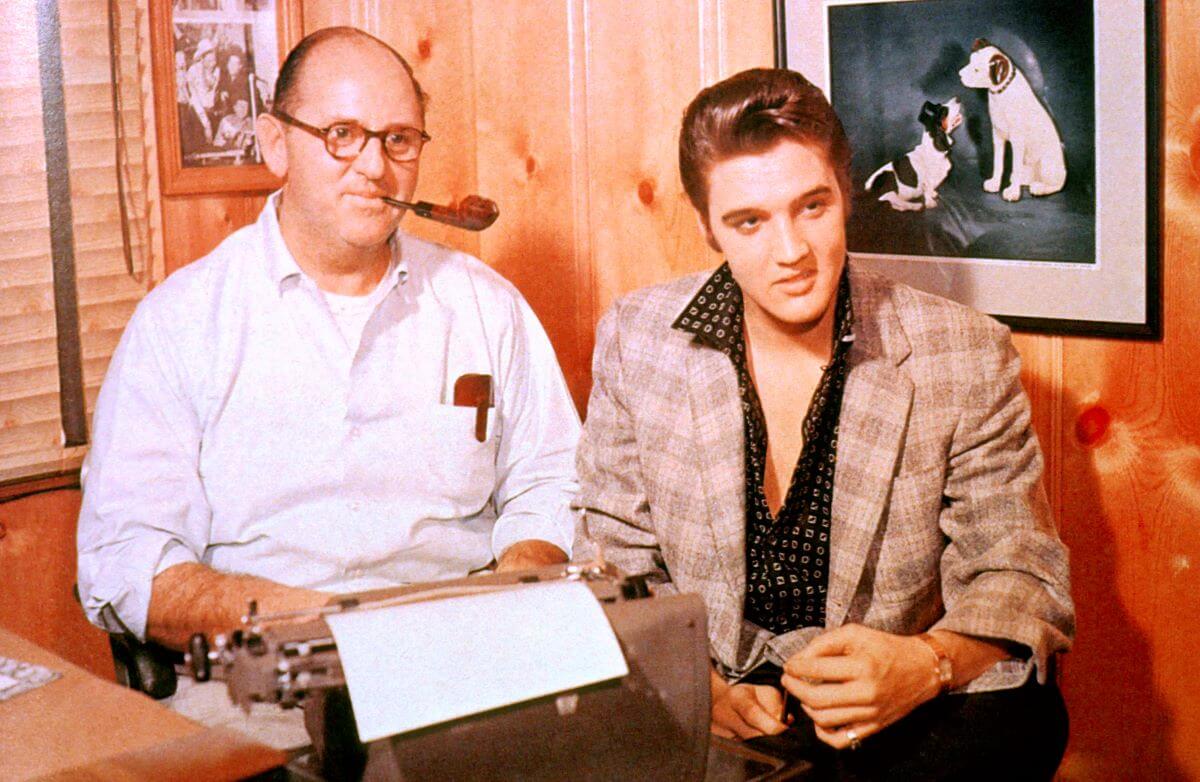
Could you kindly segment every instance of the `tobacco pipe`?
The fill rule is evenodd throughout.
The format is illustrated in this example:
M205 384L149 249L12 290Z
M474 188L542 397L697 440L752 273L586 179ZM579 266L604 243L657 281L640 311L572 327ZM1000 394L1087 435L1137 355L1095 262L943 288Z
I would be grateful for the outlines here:
M392 206L409 209L419 216L471 231L482 231L494 223L499 214L499 208L494 201L478 195L469 195L456 205L442 206L423 201L412 203L384 196L380 196L384 202Z

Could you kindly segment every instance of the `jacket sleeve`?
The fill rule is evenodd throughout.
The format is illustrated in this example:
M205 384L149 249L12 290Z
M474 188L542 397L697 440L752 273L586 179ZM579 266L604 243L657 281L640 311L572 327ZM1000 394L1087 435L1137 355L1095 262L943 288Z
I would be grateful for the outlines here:
M1049 656L1069 648L1074 631L1074 608L1070 592L1068 554L1057 533L1042 484L1043 459L1031 424L1030 405L1019 379L1020 362L1005 329L997 328L995 346L984 354L983 364L975 375L951 441L940 526L949 542L941 557L941 577L947 612L933 627L975 636L1018 642L1031 650L1040 680L1045 681Z
M629 406L621 351L620 304L605 314L598 326L593 363L593 384L589 400L587 417L576 460L581 489L573 506L582 515L575 546L576 559L584 560L599 555L628 574L648 574L660 591L672 591L652 520L641 468L634 417Z

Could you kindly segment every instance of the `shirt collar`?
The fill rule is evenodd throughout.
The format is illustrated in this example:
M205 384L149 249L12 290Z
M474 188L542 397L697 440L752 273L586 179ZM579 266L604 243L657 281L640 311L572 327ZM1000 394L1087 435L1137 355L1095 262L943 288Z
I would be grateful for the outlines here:
M264 239L266 270L279 295L305 280L315 285L299 266L283 239L278 220L278 201L281 191L276 191L269 196L258 220ZM408 263L403 256L398 228L389 239L391 258L380 285L389 290L399 284L405 284L409 274Z
M712 274L678 316L672 327L692 334L700 341L716 349L728 352L742 337L743 304L741 291L733 277L727 261Z
M716 349L729 352L742 337L744 305L741 290L732 275L729 265L726 261L716 270L679 314L672 327L692 334L700 341ZM854 322L848 264L844 267L839 283L835 315L834 338L835 355L840 354L854 339L853 327Z

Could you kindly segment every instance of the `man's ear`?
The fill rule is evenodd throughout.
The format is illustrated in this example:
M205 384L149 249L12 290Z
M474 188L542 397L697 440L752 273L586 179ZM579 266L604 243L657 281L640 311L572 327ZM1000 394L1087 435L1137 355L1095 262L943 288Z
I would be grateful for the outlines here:
M697 212L697 223L700 231L705 238L706 242L712 249L718 253L722 252L711 230L710 226L706 217Z
M261 153L265 163L272 174L281 179L285 179L288 171L288 153L282 125L278 119L266 113L260 113L256 119L255 128Z

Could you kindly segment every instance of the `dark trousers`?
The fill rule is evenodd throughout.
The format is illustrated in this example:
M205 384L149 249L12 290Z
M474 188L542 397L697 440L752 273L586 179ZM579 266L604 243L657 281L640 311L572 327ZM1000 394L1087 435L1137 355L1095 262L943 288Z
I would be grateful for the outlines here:
M922 705L904 718L862 741L858 750L836 750L817 739L812 722L791 697L788 705L795 722L784 734L748 740L747 746L780 757L813 761L818 772L814 779L843 781L888 780L1051 780L1065 751L1068 733L1068 713L1058 688L1052 683L1040 686L1034 679L1016 689L963 695L944 695ZM772 683L778 687L779 668L767 671L755 670L752 683Z

